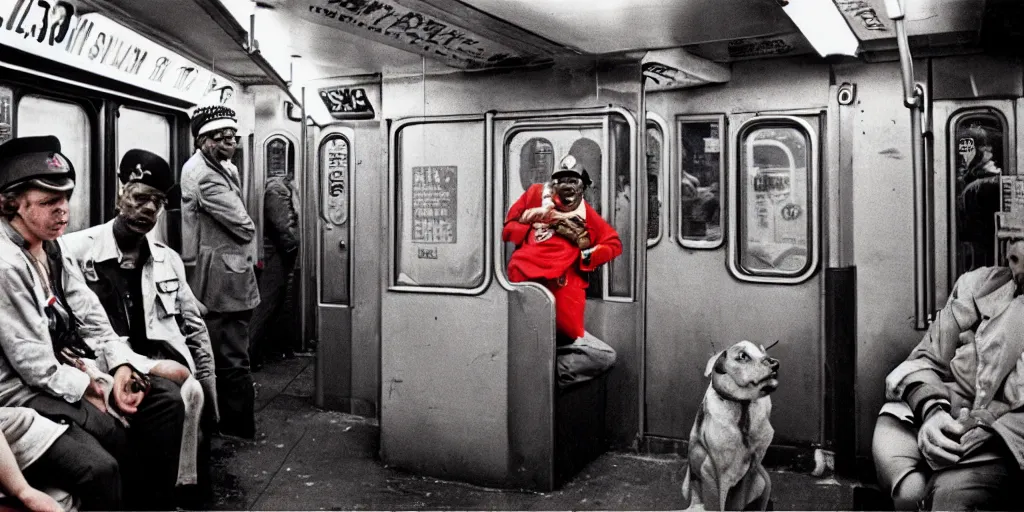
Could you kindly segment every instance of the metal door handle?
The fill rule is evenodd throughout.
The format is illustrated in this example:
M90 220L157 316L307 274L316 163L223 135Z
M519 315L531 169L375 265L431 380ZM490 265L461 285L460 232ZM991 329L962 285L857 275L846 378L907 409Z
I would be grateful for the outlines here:
M347 245L345 241L343 240L338 243L339 250L344 251L347 249Z

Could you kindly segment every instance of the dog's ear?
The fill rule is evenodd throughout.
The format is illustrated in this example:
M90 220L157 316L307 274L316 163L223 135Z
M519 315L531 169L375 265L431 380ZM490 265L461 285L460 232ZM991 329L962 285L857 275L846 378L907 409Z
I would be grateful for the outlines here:
M714 355L708 360L704 374L705 377L710 376L713 370L717 373L725 373L724 362L726 354L726 350L722 350Z

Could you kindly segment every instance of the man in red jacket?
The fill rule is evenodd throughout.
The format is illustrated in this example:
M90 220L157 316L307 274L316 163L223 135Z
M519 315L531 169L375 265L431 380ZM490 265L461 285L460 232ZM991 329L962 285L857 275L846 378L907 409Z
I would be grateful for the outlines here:
M585 190L591 183L588 173L572 155L564 158L552 174L550 182L531 185L509 210L503 230L503 240L516 245L508 266L508 275L511 282L535 281L544 285L554 294L556 313L556 338L560 386L587 380L605 371L615 362L615 351L584 330L587 280L584 273L593 271L622 253L622 245L617 232L583 199Z

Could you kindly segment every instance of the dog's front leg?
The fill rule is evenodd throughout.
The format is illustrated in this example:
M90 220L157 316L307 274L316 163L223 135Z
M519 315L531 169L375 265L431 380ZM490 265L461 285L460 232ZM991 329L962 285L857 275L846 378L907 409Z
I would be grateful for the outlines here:
M760 462L755 464L756 473L764 480L764 489L761 496L760 511L765 512L770 501L772 489L770 476L766 470Z

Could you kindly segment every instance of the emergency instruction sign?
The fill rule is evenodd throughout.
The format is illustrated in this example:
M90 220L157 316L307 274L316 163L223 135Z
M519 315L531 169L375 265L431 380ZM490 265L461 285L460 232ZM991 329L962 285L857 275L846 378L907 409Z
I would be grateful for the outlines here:
M413 225L412 242L454 244L457 240L457 166L417 166L412 168L412 221Z

